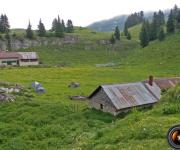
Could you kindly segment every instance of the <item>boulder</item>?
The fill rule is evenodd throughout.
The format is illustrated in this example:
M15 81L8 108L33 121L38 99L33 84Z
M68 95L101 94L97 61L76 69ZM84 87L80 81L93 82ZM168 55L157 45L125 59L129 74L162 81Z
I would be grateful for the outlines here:
M80 83L76 82L71 82L68 87L71 88L76 88L80 87Z

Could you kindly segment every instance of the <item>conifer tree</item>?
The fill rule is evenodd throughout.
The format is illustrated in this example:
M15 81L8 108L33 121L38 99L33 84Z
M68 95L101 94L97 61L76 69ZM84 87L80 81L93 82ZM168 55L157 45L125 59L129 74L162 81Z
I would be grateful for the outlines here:
M179 9L177 5L176 4L172 10L172 12L174 19L175 19L178 13Z
M161 28L158 34L158 37L159 41L163 41L165 37L164 29L162 28Z
M167 33L174 33L175 29L174 21L173 12L171 9L169 16L168 15L167 28Z
M115 40L116 41L113 33L110 40L111 45L112 44L115 44Z
M180 32L180 10L179 10L176 17L176 26L177 32Z
M72 33L73 31L73 24L71 20L68 20L67 23L67 30L66 28L67 32L68 33Z
M58 22L56 18L55 18L52 23L52 29L50 30L55 31L56 30L57 24Z
M116 26L114 34L116 40L120 40L120 32L118 26Z
M141 29L140 36L140 43L142 47L146 47L149 43L149 39L148 30L146 24L146 22L144 21Z
M131 40L131 35L128 31L127 38L129 40Z
M26 37L30 39L34 39L33 38L34 35L31 27L32 27L30 22L30 20L27 28L26 31Z
M66 31L65 23L63 19L62 18L62 23L63 31Z
M44 37L46 34L46 30L44 25L41 20L42 19L40 19L38 27L38 31L37 31L39 36L42 37Z
M158 22L158 25L161 26L165 24L165 17L163 11L159 10L157 18Z
M128 31L127 24L125 22L124 29L124 35L127 36L128 35Z
M55 35L58 37L63 37L64 35L62 23L61 23L59 15L58 16L57 23L55 29Z
M0 31L1 33L5 33L9 32L10 25L9 24L8 17L7 17L5 13L5 15L1 14L0 21Z

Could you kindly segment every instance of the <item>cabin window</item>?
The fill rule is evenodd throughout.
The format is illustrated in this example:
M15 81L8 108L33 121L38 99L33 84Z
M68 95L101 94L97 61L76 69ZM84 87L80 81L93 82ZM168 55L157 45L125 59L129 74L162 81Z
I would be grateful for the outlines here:
M103 104L100 104L100 109L104 110L103 109L103 106L104 108Z

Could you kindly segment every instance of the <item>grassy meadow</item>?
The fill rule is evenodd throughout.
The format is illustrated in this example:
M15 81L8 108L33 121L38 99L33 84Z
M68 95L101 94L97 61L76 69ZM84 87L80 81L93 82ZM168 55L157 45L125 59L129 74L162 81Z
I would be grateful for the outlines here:
M180 47L179 42L180 38L179 34L167 36L164 42L153 41L148 47L142 49L136 40L129 41L124 38L119 42L114 45L105 45L99 44L99 40L108 39L111 34L94 32L87 29L79 29L74 33L80 37L80 43L70 45L54 46L50 45L47 47L44 46L28 49L28 51L37 51L40 57L43 67L7 68L0 69L0 80L15 83L19 83L28 88L33 81L39 81L45 88L47 92L42 95L37 94L33 91L30 91L31 97L23 94L18 96L15 102L11 103L2 103L0 106L0 149L5 150L70 150L74 149L91 150L141 150L145 149L150 150L170 150L166 140L166 133L171 126L179 123L180 113L178 107L175 112L171 110L179 105L178 100L172 101L174 93L179 92L179 86L165 94L163 99L151 109L139 110L134 109L132 112L115 117L109 114L100 112L96 110L88 108L87 102L70 100L68 96L77 95L88 96L99 84L131 82L145 80L150 74L159 77L167 77L180 76ZM74 89L68 88L69 83L73 81L81 83L81 87ZM97 64L107 64L114 63L114 65L106 67L97 67Z

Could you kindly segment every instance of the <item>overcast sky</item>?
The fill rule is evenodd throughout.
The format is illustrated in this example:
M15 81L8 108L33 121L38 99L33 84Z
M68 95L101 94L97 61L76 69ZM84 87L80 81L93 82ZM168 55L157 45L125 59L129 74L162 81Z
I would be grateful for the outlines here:
M66 21L68 19L72 19L74 25L81 26L87 26L93 22L109 18L123 14L128 14L133 12L142 10L147 11L154 10L171 8L176 4L180 7L180 0L0 0L0 13L6 13L9 19L12 28L26 28L29 20L31 21L33 28L36 28L40 17L48 30L51 26L52 20L59 14L61 18L62 18Z

